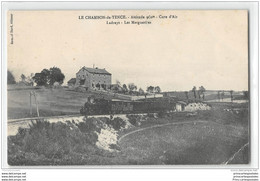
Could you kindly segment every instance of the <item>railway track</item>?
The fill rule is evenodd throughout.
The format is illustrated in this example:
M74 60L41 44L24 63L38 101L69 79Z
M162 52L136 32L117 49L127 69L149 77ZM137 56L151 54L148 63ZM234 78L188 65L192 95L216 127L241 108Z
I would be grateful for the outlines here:
M120 137L118 141L120 142L120 141L126 137L135 133L150 129L161 127L167 126L170 125L186 124L190 124L193 123L191 124L198 123L205 123L209 121L198 120L196 121L181 121L172 123L168 123L164 124L156 125L144 128L135 130L135 131L130 132Z

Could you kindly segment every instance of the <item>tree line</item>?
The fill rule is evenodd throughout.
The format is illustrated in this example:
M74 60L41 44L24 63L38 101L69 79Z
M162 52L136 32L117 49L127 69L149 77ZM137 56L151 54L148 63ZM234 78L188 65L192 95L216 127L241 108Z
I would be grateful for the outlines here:
M121 85L120 81L117 80L116 83L117 86L111 89L114 91L119 92L117 93L129 94L133 94L144 95L145 93L145 92L140 86L139 90L138 87L133 83L125 84ZM161 88L158 86L148 86L146 90L147 93L161 93Z
M37 86L52 86L56 82L61 85L63 82L65 78L65 76L60 69L61 68L55 67L54 67L47 69L43 69L41 72L33 74L33 73L30 75L26 77L24 74L21 74L20 79L21 77L21 82L22 82L29 85L33 85L33 83L36 83ZM8 70L7 73L7 84L15 84L17 83L14 77L12 72Z
M204 101L205 97L205 93L206 89L205 90L204 86L200 86L198 90L197 90L196 86L193 86L192 90L191 90L193 93L195 99L197 99L197 94L199 99L203 99ZM185 91L186 98L189 99L188 94L188 93L189 92Z

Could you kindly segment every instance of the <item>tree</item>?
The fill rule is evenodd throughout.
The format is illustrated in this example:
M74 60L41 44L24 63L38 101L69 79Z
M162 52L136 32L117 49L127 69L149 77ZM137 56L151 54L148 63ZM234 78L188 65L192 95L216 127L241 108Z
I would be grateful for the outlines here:
M199 100L201 97L202 94L203 96L203 101L205 97L204 92L207 90L202 86L200 86L199 89L198 93L199 95Z
M128 92L128 89L126 84L123 84L123 90L125 93Z
M33 86L34 82L33 83L33 78L34 74L32 72L28 77L27 75L27 79L26 77L28 83L32 86Z
M23 74L21 74L21 78L22 82L25 82L26 80L26 76Z
M47 69L43 69L40 74L42 74L41 77L43 80L41 80L45 83L44 86L50 85L49 84L50 80L49 76L50 78L50 71ZM37 83L36 80L35 82Z
M146 91L149 93L153 93L154 91L154 87L153 86L149 86L149 88L148 86Z
M157 85L154 89L154 90L156 93L160 93L161 91L160 87L158 86Z
M8 86L10 84L15 84L16 82L14 77L11 71L8 70L7 73L7 82Z
M121 84L119 80L116 80L116 84L120 86Z
M130 92L132 92L136 90L137 90L137 86L133 83L129 83L128 86Z
M48 82L46 75L45 75L42 73L36 73L33 78L34 82L38 85L36 86L47 86L48 85L47 80Z
M64 75L58 67L53 67L48 70L49 69L43 69L40 73L36 73L32 78L37 85L40 86L46 86L50 85L51 87L55 82L59 82L57 83L62 84L65 77Z
M59 68L55 67L53 67L48 70L49 69L43 69L40 73L36 73L32 78L38 86L45 86L49 85L52 86L55 82L59 82L57 83L62 84L64 80L65 76L64 75Z
M243 91L243 94L245 99L249 99L249 96L248 91Z
M196 86L193 86L192 91L194 93L194 97L196 100Z
M34 74L32 72L30 75L26 77L24 74L21 74L20 79L21 77L21 83L22 81L25 85L29 86L33 86L33 78Z
M52 67L51 69L50 67L49 73L50 71L49 80L49 85L53 85L55 82L59 82L61 85L63 82L65 77L64 75L58 67Z
M218 97L219 102L221 98L220 96L220 93L221 91L216 92L219 94L217 95Z
M144 94L144 90L141 88L139 88L139 91L138 91L140 95L143 95Z

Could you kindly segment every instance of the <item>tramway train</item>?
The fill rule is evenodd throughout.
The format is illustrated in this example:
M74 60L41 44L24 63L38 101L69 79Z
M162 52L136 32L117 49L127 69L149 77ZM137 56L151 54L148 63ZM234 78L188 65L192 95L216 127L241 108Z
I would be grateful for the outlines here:
M119 114L123 114L144 113L152 113L168 111L174 111L176 108L176 102L174 99L168 98L163 98L145 99L136 101L120 100L114 99L110 100L102 99L98 99L90 98L84 105L80 110L80 113L84 115L102 115Z

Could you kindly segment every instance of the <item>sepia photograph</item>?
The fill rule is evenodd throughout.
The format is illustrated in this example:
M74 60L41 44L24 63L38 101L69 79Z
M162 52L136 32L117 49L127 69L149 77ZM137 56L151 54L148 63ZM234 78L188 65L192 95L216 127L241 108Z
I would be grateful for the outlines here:
M9 166L130 166L223 165L246 165L250 164L250 99L248 27L248 10L59 10L9 10L7 16L7 161Z

